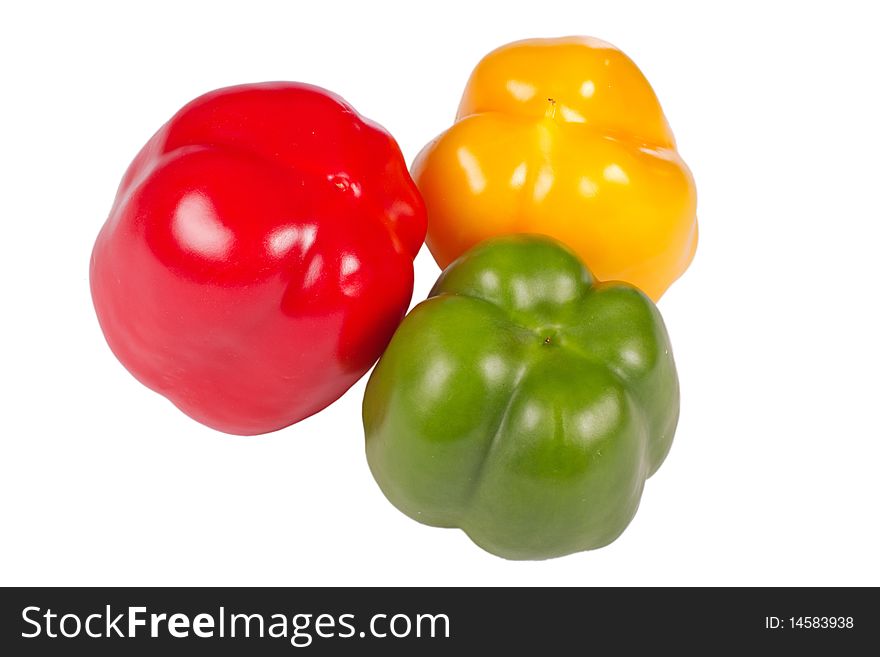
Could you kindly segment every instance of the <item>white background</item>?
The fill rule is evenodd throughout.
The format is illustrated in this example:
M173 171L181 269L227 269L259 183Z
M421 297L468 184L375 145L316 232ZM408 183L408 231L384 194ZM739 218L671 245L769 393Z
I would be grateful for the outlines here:
M479 3L251 2L25 3L0 10L2 79L0 179L2 453L0 462L0 584L249 585L735 585L880 584L877 468L880 462L878 280L880 143L877 74L880 50L868 3L709 3L576 1ZM483 552L458 531L425 527L401 515L382 497L366 466L359 414L365 379L329 409L289 429L258 438L231 437L203 428L133 380L106 348L91 306L87 277L90 250L128 161L147 138L186 101L213 88L243 82L283 79L313 82L337 92L395 134L407 159L450 123L469 72L483 54L512 39L586 33L615 43L635 60L655 87L698 185L701 240L696 260L660 303L672 338L682 386L682 419L671 455L646 487L640 510L628 530L608 548L544 562L508 562ZM425 248L416 261L416 301L423 299L439 272Z

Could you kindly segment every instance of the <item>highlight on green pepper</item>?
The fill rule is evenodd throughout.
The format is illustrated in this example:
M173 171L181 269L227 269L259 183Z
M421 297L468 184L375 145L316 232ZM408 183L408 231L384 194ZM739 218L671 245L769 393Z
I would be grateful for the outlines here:
M635 515L646 479L658 469L670 449L679 414L679 385L668 336L658 309L641 290L621 282L597 282L576 255L561 243L546 237L519 235L489 239L461 256L442 273L427 300L415 307L401 324L368 382L363 407L367 459L374 477L387 498L406 515L430 526L462 528L479 547L508 559L545 559L608 545L620 535Z

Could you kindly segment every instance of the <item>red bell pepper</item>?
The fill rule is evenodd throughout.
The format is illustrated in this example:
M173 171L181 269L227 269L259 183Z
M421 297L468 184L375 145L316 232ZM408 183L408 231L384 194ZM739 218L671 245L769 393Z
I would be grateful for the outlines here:
M317 87L294 83L269 83L234 87L211 92L189 103L155 134L136 157L124 177L108 219L95 242L90 269L91 290L98 318L111 350L138 380L170 399L187 414L209 426L232 434L258 434L282 428L317 412L341 396L378 359L406 311L412 294L413 260L426 236L425 210L395 141L384 129L362 117L341 98Z

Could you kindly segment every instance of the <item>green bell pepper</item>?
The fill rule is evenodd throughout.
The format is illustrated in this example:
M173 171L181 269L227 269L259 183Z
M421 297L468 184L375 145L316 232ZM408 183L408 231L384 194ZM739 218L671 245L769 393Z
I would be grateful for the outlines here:
M507 236L484 242L452 263L440 277L430 295L404 319L368 382L363 408L367 458L373 475L387 498L406 515L428 525L461 528L483 549L509 559L544 559L607 545L620 535L635 514L646 479L658 469L671 445L679 414L679 385L668 337L660 313L645 294L626 283L597 283L575 254L557 241L537 236Z

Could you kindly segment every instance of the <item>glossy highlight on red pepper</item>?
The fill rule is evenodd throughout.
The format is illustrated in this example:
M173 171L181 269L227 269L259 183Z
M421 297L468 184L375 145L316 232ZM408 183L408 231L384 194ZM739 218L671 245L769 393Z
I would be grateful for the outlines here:
M97 238L91 259L90 278L94 305L104 334L115 355L135 377L200 422L231 434L258 434L282 428L319 411L342 395L378 359L407 309L412 294L414 258L424 239L426 224L424 206L394 139L333 93L306 84L283 82L236 86L211 92L189 103L153 136L133 161L123 179L109 217Z

